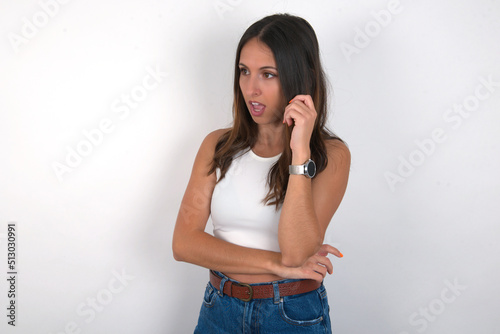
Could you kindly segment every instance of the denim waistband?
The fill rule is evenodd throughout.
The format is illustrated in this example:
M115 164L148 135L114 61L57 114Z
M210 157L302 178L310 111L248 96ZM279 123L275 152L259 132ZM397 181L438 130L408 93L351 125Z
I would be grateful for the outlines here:
M246 283L252 286L265 285L271 285L274 283L278 283L278 284L302 281L306 279L281 279L283 280L270 281L266 282L254 283ZM238 281L231 278L227 276L221 272L213 270L210 270L226 281L229 281L240 284L245 282Z

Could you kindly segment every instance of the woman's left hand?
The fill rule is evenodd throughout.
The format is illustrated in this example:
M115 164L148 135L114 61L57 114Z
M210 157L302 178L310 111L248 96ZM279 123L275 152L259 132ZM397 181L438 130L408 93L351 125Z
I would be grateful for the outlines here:
M310 95L296 95L289 103L285 110L283 122L290 126L294 123L294 127L292 131L290 145L293 155L297 156L301 159L308 159L310 155L310 140L316 119L317 115L313 101Z
M331 261L328 257L328 254L332 254L340 258L343 257L342 253L336 248L328 244L323 244L316 254L311 256L299 267L288 267L281 264L274 273L281 277L289 279L312 279L321 282L327 274L333 274L333 266Z

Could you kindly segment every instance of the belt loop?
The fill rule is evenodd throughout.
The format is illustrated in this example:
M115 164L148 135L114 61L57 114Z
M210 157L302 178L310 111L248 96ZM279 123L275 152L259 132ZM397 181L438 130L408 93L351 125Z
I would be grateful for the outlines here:
M274 304L279 304L280 300L279 285L277 281L273 281L272 284L273 286Z
M227 276L223 275L220 272L221 276L221 280L219 289L218 293L222 298L224 294L224 287L225 283L230 279Z

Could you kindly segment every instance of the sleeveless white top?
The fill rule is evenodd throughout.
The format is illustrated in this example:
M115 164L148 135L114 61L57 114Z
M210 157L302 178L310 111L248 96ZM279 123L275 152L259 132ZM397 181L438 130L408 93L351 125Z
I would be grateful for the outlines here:
M267 176L269 171L281 154L274 157L264 158L257 155L250 149L238 154L233 160L224 178L215 186L211 203L211 214L214 230L214 236L231 243L246 247L279 252L278 233L278 226L281 210L276 211L275 205L264 205L263 200L268 193ZM220 170L216 169L217 180L220 178Z

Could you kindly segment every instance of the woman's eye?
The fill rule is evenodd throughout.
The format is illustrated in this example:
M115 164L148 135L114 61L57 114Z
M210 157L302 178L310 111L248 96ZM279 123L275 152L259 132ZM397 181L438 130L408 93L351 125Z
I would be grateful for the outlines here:
M264 77L268 79L275 77L276 77L276 75L272 73L266 72L265 74L264 72Z
M240 68L240 73L244 75L248 74L248 70L244 68Z

